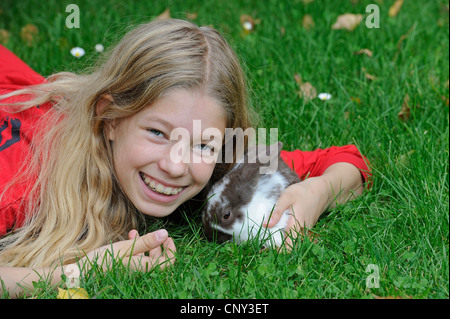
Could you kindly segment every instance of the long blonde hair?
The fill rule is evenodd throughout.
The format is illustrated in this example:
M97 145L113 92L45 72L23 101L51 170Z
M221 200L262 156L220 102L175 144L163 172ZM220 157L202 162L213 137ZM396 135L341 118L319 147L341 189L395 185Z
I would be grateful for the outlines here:
M244 75L236 55L219 32L209 27L199 27L186 21L172 19L143 24L131 31L110 51L93 72L82 75L64 72L49 77L45 83L8 94L1 97L26 94L32 97L29 101L16 105L7 105L19 111L48 102L53 106L42 118L38 135L31 145L30 157L18 178L29 178L34 181L24 204L27 220L23 226L0 240L0 265L9 266L46 267L56 262L72 262L80 252L86 252L111 242L124 239L128 230L138 225L140 215L122 192L114 175L112 148L105 134L105 122L134 115L150 105L166 92L174 88L198 89L221 102L228 115L227 127L246 129L251 126ZM100 98L108 93L114 100L97 114L96 105Z

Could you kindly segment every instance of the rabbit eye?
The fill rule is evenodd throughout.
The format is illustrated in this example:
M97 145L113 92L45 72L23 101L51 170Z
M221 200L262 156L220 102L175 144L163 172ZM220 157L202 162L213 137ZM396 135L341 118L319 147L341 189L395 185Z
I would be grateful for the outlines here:
M223 216L223 220L228 220L231 216L231 212L229 211L227 211Z

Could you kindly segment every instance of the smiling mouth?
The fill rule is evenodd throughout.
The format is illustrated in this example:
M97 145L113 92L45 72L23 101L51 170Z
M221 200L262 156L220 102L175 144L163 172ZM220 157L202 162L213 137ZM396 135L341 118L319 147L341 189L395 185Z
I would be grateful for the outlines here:
M177 195L179 193L183 190L183 187L179 187L175 188L176 187L165 186L157 181L151 178L145 174L141 172L139 172L141 178L147 187L148 188L153 191L157 193L169 196L173 195Z

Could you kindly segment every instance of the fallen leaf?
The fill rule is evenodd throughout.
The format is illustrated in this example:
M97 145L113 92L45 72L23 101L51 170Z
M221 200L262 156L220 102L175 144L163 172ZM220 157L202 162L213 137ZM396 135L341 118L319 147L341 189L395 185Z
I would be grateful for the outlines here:
M171 18L170 13L170 8L168 8L159 15L154 19L156 20L162 20L169 19Z
M365 54L369 57L372 57L373 53L369 49L365 48L363 49L361 49L358 51L353 52L354 55L358 55Z
M299 96L308 101L313 99L317 97L317 92L316 88L312 86L309 82L306 82L300 86Z
M401 51L402 44L408 37L416 27L417 24L415 22L410 29L404 34L402 35L397 43L397 49L393 58L393 61L395 61L397 60L399 55Z
M8 31L4 29L0 29L0 44L5 45L6 45L10 37L10 35Z
M38 34L38 28L34 25L30 23L21 28L20 36L23 41L27 43L28 46L32 46L33 43L37 34Z
M351 101L355 102L358 106L361 106L362 103L359 97L351 97Z
M296 73L294 76L294 78L300 90L298 91L297 92L299 96L307 101L311 100L317 97L317 91L315 87L313 86L308 82L303 82L303 81L300 75Z
M303 16L302 23L303 28L306 28L304 29L309 30L315 26L314 20L313 19L311 15L307 14Z
M363 18L363 14L355 14L348 13L338 16L337 21L333 24L332 29L336 30L339 29L345 29L351 31L352 31L359 25Z
M388 13L389 17L393 17L397 16L402 6L403 2L403 0L396 0L392 6L389 9Z
M195 20L197 18L197 14L196 12L190 13L191 12L186 12L186 18L190 20Z
M410 115L411 112L409 103L410 99L409 95L407 94L406 94L403 101L401 110L398 114L398 116L399 120L406 121L409 119Z
M297 84L298 85L300 86L303 82L302 78L301 77L297 72L294 76L294 78Z
M367 79L372 81L376 79L376 76L373 75L367 72L367 71L363 66L362 70L364 74L364 75Z
M59 293L58 291L57 299L89 299L89 297L85 289L83 288L74 288L64 289L58 288Z

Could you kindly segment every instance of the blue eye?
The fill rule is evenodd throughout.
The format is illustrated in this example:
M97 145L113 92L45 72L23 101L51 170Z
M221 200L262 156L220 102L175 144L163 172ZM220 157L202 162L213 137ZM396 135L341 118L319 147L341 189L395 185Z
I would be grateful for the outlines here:
M200 144L195 146L200 149L202 151L209 151L214 152L214 148L210 146L207 144Z
M149 132L154 135L158 137L164 137L164 133L158 130L154 129L148 129Z

